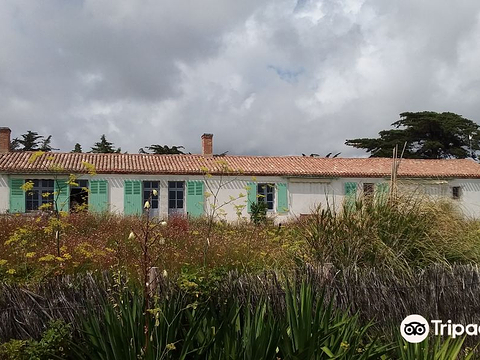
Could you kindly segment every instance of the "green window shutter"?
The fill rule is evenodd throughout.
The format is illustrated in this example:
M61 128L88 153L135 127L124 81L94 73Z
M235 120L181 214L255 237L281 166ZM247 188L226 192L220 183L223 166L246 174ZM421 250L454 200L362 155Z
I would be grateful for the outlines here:
M26 203L25 198L25 191L21 188L25 183L25 179L10 179L10 210L9 208L10 213L21 213L25 212Z
M108 182L105 180L90 180L89 208L94 212L101 212L108 211Z
M56 202L56 207L58 211L62 211L67 212L69 211L70 201L70 186L65 179L56 179L54 185L54 198Z
M377 200L377 201L384 202L388 199L389 189L389 184L387 183L377 183L376 186L375 196Z
M389 189L389 184L387 183L377 183L376 186L376 192L380 194L384 194L388 193Z
M138 180L126 180L124 183L124 215L141 215L143 207L142 200L142 182Z
M357 187L357 183L355 182L347 182L343 185L345 185L345 195L351 197L352 197L356 196Z
M251 204L253 204L257 203L257 185L258 184L251 182L247 184L247 210L250 214L251 210Z
M187 181L186 184L187 188L186 197L186 208L187 212L190 216L195 217L202 216L204 213L204 185L203 181Z
M285 183L278 183L277 186L277 212L279 213L283 213L288 212L288 201L287 184Z
M344 184L345 188L345 199L344 201L346 206L350 209L351 209L355 206L357 187L357 183L355 182L347 182Z

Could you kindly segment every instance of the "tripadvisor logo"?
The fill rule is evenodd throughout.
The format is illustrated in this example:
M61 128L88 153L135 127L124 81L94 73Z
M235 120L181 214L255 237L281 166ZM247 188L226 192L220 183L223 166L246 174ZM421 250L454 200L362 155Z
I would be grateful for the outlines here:
M402 322L400 326L401 335L407 342L414 343L418 343L426 339L429 333L430 327L428 321L421 315L414 314L406 317ZM470 324L466 325L453 323L450 319L445 323L441 320L431 320L430 323L432 324L434 335L441 336L449 336L453 338L464 335L475 336L480 335L480 326L477 324Z
M427 338L429 331L429 326L428 322L425 318L420 315L413 314L406 317L402 322L400 328L401 334L404 339L408 342L413 343L417 343L421 342Z

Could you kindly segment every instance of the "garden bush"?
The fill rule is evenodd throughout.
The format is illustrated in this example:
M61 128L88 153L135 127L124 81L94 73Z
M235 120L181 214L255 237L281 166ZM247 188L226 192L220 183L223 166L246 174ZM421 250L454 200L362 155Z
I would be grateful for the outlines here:
M48 328L43 334L39 341L31 340L19 340L13 339L6 343L0 344L0 359L9 360L49 360L55 358L65 359L70 358L70 348L72 337L71 329L69 325L60 320L58 320L49 322Z

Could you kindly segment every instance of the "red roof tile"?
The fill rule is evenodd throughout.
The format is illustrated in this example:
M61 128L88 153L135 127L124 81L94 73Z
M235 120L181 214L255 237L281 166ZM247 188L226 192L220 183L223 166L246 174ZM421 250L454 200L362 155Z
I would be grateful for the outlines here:
M98 174L201 174L206 167L212 175L222 173L222 163L228 164L229 168L242 171L246 175L310 176L321 177L387 177L391 174L392 160L387 158L319 158L292 156L277 157L255 156L240 156L206 157L199 155L163 155L141 154L100 154L78 153L50 153L42 155L34 161L30 162L33 152L11 152L0 155L0 173L51 173L52 165L61 167L65 173L83 173L87 172L82 162L86 162L95 166ZM467 178L480 178L480 165L469 159L454 160L430 160L402 159L398 175L402 177Z

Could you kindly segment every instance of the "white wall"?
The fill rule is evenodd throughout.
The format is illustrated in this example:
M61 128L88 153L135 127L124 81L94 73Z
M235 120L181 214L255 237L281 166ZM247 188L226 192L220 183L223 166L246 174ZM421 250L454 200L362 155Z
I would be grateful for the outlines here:
M459 200L452 200L458 203L464 214L471 217L480 218L480 179L456 179L449 182L449 189L451 192L451 187L456 186L461 186L461 195ZM451 197L451 193L447 196Z
M9 202L9 192L10 194L9 185L9 179L7 175L1 175L0 173L0 213L5 213L9 208L10 207Z
M244 176L239 176L231 178L215 176L207 179L205 176L198 175L110 175L102 177L109 182L110 209L115 212L122 213L123 209L124 199L123 184L125 180L133 180L156 181L160 181L159 204L159 209L158 213L159 217L164 218L168 217L168 181L180 181L199 180L209 182L205 186L204 190L214 195L206 197L205 210L208 215L213 211L212 203L216 200L216 208L225 210L226 216L219 217L231 221L238 220L237 210L235 206L245 206L239 217L249 218L246 205L247 203L247 192L246 188L248 183L253 181L252 177ZM266 183L289 182L279 177L257 177L256 181L260 183ZM287 218L288 214L284 215L280 215L273 212L268 215L277 218L281 221ZM217 214L222 213L217 210ZM235 199L233 202L231 198Z
M322 181L310 179L290 179L288 188L289 192L290 210L292 214L298 216L302 214L309 214L318 206L324 207L328 204L333 207L336 201L335 194L336 196L335 182L329 181Z
M378 178L336 178L330 179L308 178L289 178L289 187L291 202L291 212L293 216L298 216L311 213L316 207L320 206L324 208L328 206L336 210L340 209L343 203L345 195L345 183L349 182L353 182L357 183L357 194L363 193L363 183L369 183L376 184L388 182L388 179Z
M109 195L110 211L123 214L124 202L124 192L123 185L125 180L147 180L160 182L159 206L158 215L165 219L168 215L168 181L202 180L209 182L204 191L216 194L217 205L223 208L227 214L225 219L231 221L238 219L236 205L243 205L244 209L239 216L249 219L249 215L246 208L247 194L246 185L254 180L249 176L240 176L232 178L211 177L207 179L200 175L107 175L99 174L92 178L98 180L107 180L109 184L108 191ZM362 193L363 183L388 183L390 179L376 178L334 178L330 179L306 178L256 177L255 181L259 183L287 183L289 207L289 214L279 214L275 211L269 212L269 216L275 218L276 222L283 222L289 218L311 213L316 206L325 206L329 205L339 209L344 200L344 188L346 182L356 182L358 186L357 193ZM452 198L452 186L461 186L461 199L452 201L457 203L464 213L468 216L480 218L480 179L428 180L412 179L414 180L401 180L399 184L400 191L411 196L439 196ZM6 212L9 208L9 176L0 174L0 212ZM15 175L15 178L35 179L50 178L44 175ZM212 210L213 195L206 200L205 210L209 214ZM91 176L83 176L79 178L89 179ZM275 210L277 197L275 193ZM245 197L239 197L242 193Z

